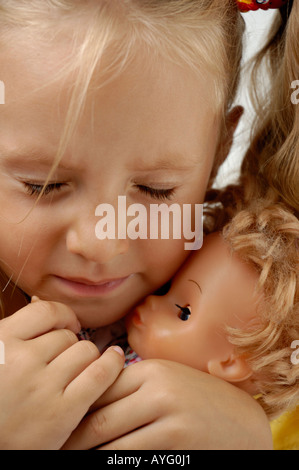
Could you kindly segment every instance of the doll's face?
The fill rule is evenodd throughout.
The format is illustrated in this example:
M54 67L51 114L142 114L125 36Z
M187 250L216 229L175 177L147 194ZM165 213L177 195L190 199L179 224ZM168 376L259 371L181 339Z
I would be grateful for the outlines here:
M257 320L257 310L260 298L256 290L258 275L252 267L244 263L230 252L227 245L219 234L214 234L205 238L204 244L202 249L192 254L173 279L170 290L163 296L150 296L131 313L127 319L128 340L131 346L143 359L154 358L171 360L185 364L209 373L209 362L215 360L228 360L233 351L233 346L228 342L224 330L225 326L238 327L243 327Z

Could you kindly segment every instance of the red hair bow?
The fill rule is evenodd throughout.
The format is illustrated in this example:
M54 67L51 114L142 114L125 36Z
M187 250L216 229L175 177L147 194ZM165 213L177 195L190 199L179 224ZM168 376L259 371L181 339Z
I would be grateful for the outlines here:
M247 12L247 11L263 9L263 10L274 9L280 8L286 4L288 0L237 0L237 3L241 12Z

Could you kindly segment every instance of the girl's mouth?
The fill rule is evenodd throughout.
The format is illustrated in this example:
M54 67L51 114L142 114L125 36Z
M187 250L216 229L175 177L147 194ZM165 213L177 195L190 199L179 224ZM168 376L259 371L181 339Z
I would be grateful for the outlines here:
M55 277L58 282L60 287L65 291L69 291L73 296L82 297L99 297L104 296L114 291L119 287L125 283L131 276L131 275L122 278L107 280L105 280L98 282L91 281L86 279L78 278L67 278L56 276Z

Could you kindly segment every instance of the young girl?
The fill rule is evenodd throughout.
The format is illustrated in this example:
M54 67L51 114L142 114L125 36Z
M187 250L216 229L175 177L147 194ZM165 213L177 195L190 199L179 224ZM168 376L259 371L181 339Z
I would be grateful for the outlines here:
M240 114L240 109L231 109L238 83L244 25L235 0L167 0L102 0L74 1L66 0L0 0L0 49L1 79L5 84L5 104L0 107L0 266L2 274L2 308L6 318L0 322L0 339L5 347L5 364L0 366L0 401L2 411L0 421L0 447L4 449L60 448L84 416L92 402L110 386L122 368L123 356L111 350L98 359L99 353L90 341L78 342L76 336L80 327L99 328L118 321L140 301L168 281L187 257L183 240L98 240L95 236L95 209L102 201L115 206L120 194L147 207L158 200L182 205L201 203L228 151ZM117 414L101 425L95 415L97 445L123 436L122 449L270 448L271 437L267 419L254 400L228 384L179 364L150 361L141 365L138 374L128 371L118 388ZM85 439L76 447L91 448Z

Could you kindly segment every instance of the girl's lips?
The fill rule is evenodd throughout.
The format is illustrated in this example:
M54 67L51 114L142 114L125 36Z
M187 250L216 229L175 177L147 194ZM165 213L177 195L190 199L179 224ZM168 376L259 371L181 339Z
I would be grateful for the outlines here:
M102 281L98 283L91 281L79 278L75 279L65 278L58 276L54 276L59 282L62 287L72 292L72 295L76 295L82 297L87 297L102 296L111 292L115 290L125 282L130 276L122 278Z
M97 287L109 284L110 283L116 282L125 278L110 279L106 280L98 281L93 281L82 278L68 278L62 277L64 280L78 284L90 286L97 286Z

